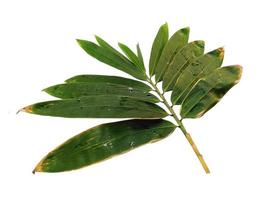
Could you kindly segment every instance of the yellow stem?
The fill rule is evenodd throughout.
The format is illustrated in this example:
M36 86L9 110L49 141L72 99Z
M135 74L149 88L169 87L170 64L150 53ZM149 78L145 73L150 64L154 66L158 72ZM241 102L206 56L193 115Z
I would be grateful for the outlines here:
M173 117L177 123L179 127L185 136L187 140L190 144L192 148L200 162L203 168L207 174L211 172L210 171L202 155L199 151L191 136L186 130L182 122L178 117L173 109L169 104L162 93L160 91L155 84L151 79L152 78L148 78L147 80L152 86L155 90L162 100L162 101L166 106Z

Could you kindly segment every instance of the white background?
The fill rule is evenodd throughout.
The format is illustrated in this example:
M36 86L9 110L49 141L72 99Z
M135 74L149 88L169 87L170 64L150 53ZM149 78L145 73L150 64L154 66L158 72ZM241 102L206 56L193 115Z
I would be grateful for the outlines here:
M0 33L1 107L0 152L0 199L114 199L184 199L217 199L267 199L266 184L267 175L266 168L267 139L266 124L266 44L267 30L266 26L267 12L263 1L191 1L187 0L177 1L164 0L160 1L126 1L110 0L84 1L78 0L72 1L0 0ZM211 170L211 174L206 175L189 145L179 130L166 139L157 143L150 144L96 165L71 172L54 174L42 173L34 175L31 172L36 163L49 151L70 137L95 125L117 119L70 119L36 116L23 113L15 114L18 109L28 104L50 99L41 89L61 82L74 75L90 73L95 74L109 74L127 76L126 74L99 62L86 55L76 42L76 38L93 40L93 34L98 34L115 46L118 40L133 47L139 41L147 62L152 42L160 24L169 22L170 33L185 26L191 26L190 40L201 39L206 40L206 52L224 45L226 50L224 65L239 64L245 68L241 82L230 91L219 104L206 114L203 118L195 120L185 120L185 124L205 158Z

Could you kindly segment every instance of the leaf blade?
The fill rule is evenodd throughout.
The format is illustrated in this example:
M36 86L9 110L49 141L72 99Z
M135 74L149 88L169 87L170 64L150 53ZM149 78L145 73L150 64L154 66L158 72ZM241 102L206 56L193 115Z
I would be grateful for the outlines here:
M100 46L111 52L112 52L117 55L124 60L128 62L130 60L126 59L128 58L126 57L117 50L110 45L110 44L100 37L96 35L95 34L95 38L97 42L99 45Z
M144 83L139 81L127 78L117 76L99 75L95 75L87 74L85 75L78 75L65 80L66 83L104 83L117 84L121 84L126 86L135 88L146 91L151 91L152 89L151 87Z
M138 43L136 47L137 49L137 56L139 60L141 68L144 70L142 71L146 71L145 68L143 56L141 51L140 46Z
M210 73L214 70L220 67L223 61L224 53L224 49L222 48L218 48L199 57L195 58L193 62L183 71L177 80L173 89L171 97L171 102L172 100L173 105L178 105L182 104L183 101L194 85L197 81Z
M149 72L150 76L153 76L155 73L155 68L157 64L163 49L166 44L168 40L168 24L166 23L160 27L152 45L150 56L149 65Z
M122 43L118 43L118 45L124 53L129 59L132 63L133 62L136 67L140 68L140 70L144 71L139 61L139 59L137 55L126 45Z
M128 97L101 95L97 96L90 96L72 99L58 100L49 101L33 104L22 109L22 111L34 114L49 116L57 117L74 118L147 118L151 119L167 117L168 113L158 105L149 102L138 100Z
M164 74L164 73L176 54L177 53L186 45L188 41L189 35L190 30L189 27L186 27L175 32L172 36L168 41L163 49L163 50L160 57L156 67L155 70L155 78L156 82L157 82L161 81Z
M182 71L191 63L193 59L203 54L204 52L204 41L198 40L199 41L195 41L188 44L179 51L175 56L172 62L167 69L163 77L163 87L162 85L164 92L166 92L172 90L178 77L179 77Z
M86 83L82 82L84 83L74 83L60 84L49 87L43 90L44 91L49 94L55 97L57 97L63 99L67 99L78 98L88 96L104 95L108 95L126 97L130 97L135 99L154 103L158 103L160 100L155 96L147 91L141 90L137 88L126 86L122 84L112 84L103 82L101 83Z
M219 68L207 76L199 80L187 96L182 105L181 110L181 114L182 118L198 118L202 116L209 110L218 103L223 96L236 84L238 83L241 77L242 71L242 67L238 65L233 65L235 66L230 66Z
M111 66L115 68L125 72L140 80L146 80L146 75L137 68L132 63L127 60L124 59L114 52L107 48L102 47L92 42L84 40L77 39L78 43L85 52L98 60Z
M77 169L96 163L120 154L129 151L142 145L163 139L169 135L175 130L176 126L169 122L161 119L153 120L139 120L135 119L133 120L129 120L112 123L103 124L92 128L77 135L68 140L57 148L51 152L40 161L34 170L34 172L59 172Z

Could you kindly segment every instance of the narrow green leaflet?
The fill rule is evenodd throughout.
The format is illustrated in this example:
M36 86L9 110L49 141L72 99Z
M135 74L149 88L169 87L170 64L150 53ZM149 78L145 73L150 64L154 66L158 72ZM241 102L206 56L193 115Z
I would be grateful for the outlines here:
M110 49L99 46L96 44L92 42L84 40L77 40L77 41L82 48L90 55L98 60L111 66L127 73L138 79L142 80L146 80L146 74L143 72L137 67L132 63L129 61L124 59L116 53Z
M194 85L198 80L207 75L217 68L219 68L221 65L223 61L224 54L224 50L223 48L219 48L217 49L212 51L194 59L192 63L183 71L177 80L175 85L171 96L171 100L173 104L180 105L183 101Z
M152 94L146 91L138 89L133 87L129 87L121 84L114 84L102 82L103 83L89 83L84 82L80 83L74 83L60 84L49 87L43 90L46 92L51 95L62 99L77 98L85 96L106 95L115 95L127 97L131 97L136 99L151 102L156 103L160 102L158 98Z
M167 69L163 77L163 88L164 92L172 90L175 84L177 79L180 75L189 65L193 60L195 58L202 55L204 52L204 41L199 40L190 43L185 46L177 53Z
M100 46L111 52L113 52L113 53L118 55L119 57L128 62L130 60L126 59L128 58L126 57L114 48L108 43L100 37L96 35L95 34L95 38L97 42L99 45Z
M83 132L82 133L71 138L51 152L40 161L33 172L60 172L77 169L99 162L120 154L125 153L147 143L155 142L165 138L175 130L176 126L170 122L161 119L151 120L144 120L134 119L132 120L120 121L118 122L103 124L92 128Z
M164 74L164 73L169 65L172 61L175 55L187 44L189 36L190 29L188 27L179 30L175 33L172 36L168 41L163 50L157 65L155 69L155 78L156 82L157 82L161 81Z
M155 67L156 67L162 52L162 51L168 40L169 35L168 31L168 27L167 23L164 23L160 28L156 36L152 45L151 54L150 52L149 68L149 72L150 76L153 76L155 73Z
M158 105L148 102L137 100L133 98L110 95L98 95L96 96L89 96L78 98L72 99L60 100L48 101L34 104L26 107L21 110L23 111L34 114L49 116L61 117L74 118L161 118L165 117L169 114Z
M119 46L124 53L130 60L133 64L134 62L134 65L140 68L140 70L145 71L142 67L138 57L127 45L120 43L118 43Z
M210 109L220 101L220 100L234 85L238 83L241 77L242 71L242 66L234 65L236 66L229 66L221 68L216 69L216 70L197 82L193 89L191 90L182 104L181 110L181 114L182 118L198 118L202 116Z
M137 49L137 56L139 60L140 66L143 70L144 71L146 71L143 58L141 50L139 45L138 43L136 47Z
M151 87L144 83L139 81L122 77L116 76L98 75L91 75L87 74L89 75L78 75L64 81L67 83L84 83L82 82L89 83L106 83L123 85L127 87L130 87L145 91L151 91L152 89Z

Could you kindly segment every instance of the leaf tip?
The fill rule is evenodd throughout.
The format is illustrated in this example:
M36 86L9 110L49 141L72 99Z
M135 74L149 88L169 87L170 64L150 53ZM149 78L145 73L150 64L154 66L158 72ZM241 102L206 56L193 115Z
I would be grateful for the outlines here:
M186 27L182 29L181 28L181 32L186 35L188 35L190 32L190 27Z
M99 45L100 42L101 44L102 38L100 36L96 35L94 35L95 38Z
M41 90L43 92L47 92L49 89L49 87L45 88Z
M48 94L52 95L52 91L53 92L55 88L54 87L56 86L52 86L45 88L40 91L45 92Z
M198 41L194 41L194 44L198 46L200 48L204 48L205 44L205 41L201 40L196 40Z
M33 113L31 112L33 112L32 107L32 105L28 106L25 106L27 107L21 108L21 109L17 111L17 114L21 112Z
M236 65L236 66L238 69L239 70L238 77L235 83L236 84L240 81L243 71L243 67L240 65Z
M162 27L167 28L168 28L168 23L166 21L162 26Z
M125 46L123 43L119 42L118 41L118 45L121 49L122 48Z
M224 47L220 47L219 49L218 47L219 57L221 59L225 58L224 57L225 50Z
M83 40L79 39L76 39L76 42L81 46L82 46Z
M225 51L223 46L221 47L220 47L210 52L210 54L215 56L221 59L223 59Z
M43 172L43 169L41 161L40 163L38 163L36 167L33 169L32 173L35 174L37 172Z

